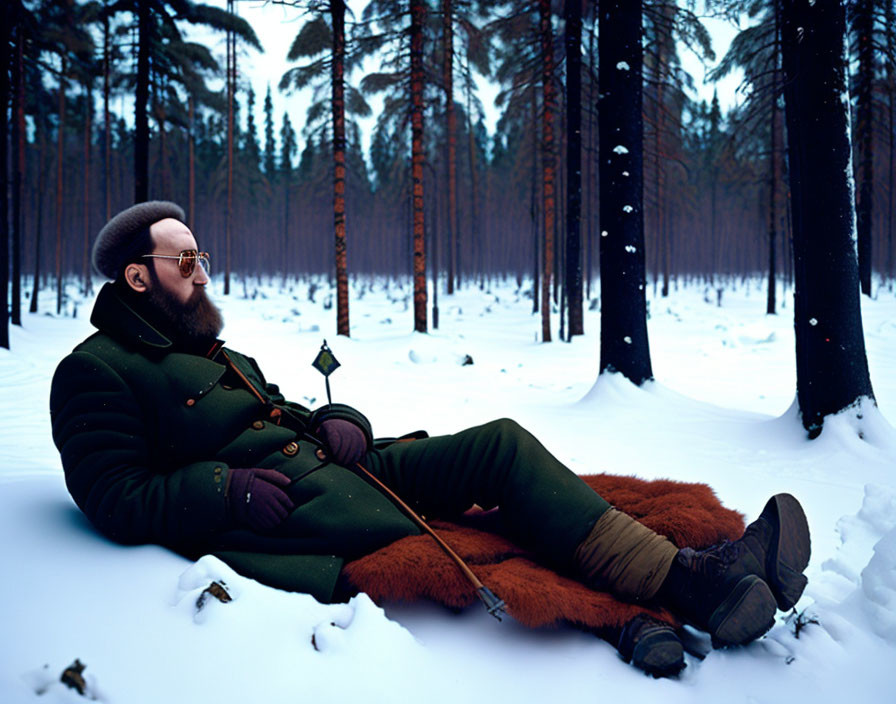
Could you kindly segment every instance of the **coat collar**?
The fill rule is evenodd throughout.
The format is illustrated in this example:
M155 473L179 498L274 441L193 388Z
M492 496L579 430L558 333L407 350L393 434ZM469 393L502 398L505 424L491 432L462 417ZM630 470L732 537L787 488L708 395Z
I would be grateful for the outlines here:
M170 352L176 351L174 342L154 325L133 305L123 297L112 283L106 283L99 292L90 319L91 324L99 330L113 338L130 346L159 351ZM215 355L224 343L217 339L204 356L210 357Z
M157 349L171 349L173 342L151 324L120 296L112 283L106 283L98 294L90 319L91 324L101 331L120 341L137 346L146 346Z

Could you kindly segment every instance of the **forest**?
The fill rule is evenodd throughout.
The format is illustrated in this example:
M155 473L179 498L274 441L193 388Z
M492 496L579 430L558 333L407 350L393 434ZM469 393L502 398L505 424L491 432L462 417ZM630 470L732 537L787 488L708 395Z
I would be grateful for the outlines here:
M817 327L800 300L822 301L824 288L844 292L824 305L847 321L850 353L864 356L856 290L870 296L893 285L895 3L890 0L741 0L612 2L564 1L372 0L356 13L342 0L270 0L300 17L283 75L271 75L272 89L286 94L312 87L314 98L306 114L274 113L270 92L259 96L239 68L247 52L263 49L265 31L240 18L240 1L216 6L186 0L12 0L4 4L3 162L2 339L43 296L56 296L56 315L65 313L65 280L77 280L86 294L97 283L88 263L93 238L107 218L134 202L158 198L179 202L229 295L232 275L327 276L336 291L339 334L349 335L348 276L373 274L414 280L414 330L438 326L438 296L500 276L531 285L532 310L541 314L543 342L551 339L550 315L560 315L562 339L581 333L583 305L600 305L604 330L631 326L614 350L611 334L602 334L601 367L620 371L637 383L651 377L643 302L645 285L665 294L679 282L699 281L720 301L727 283L759 275L768 280L766 311L777 313L776 282L795 287L797 328ZM724 114L717 100L695 102L692 78L681 66L681 51L696 51L712 68L712 80L742 70L741 102ZM741 24L726 54L717 57L699 12ZM499 85L497 129L489 134L475 78L483 77ZM373 98L381 107L365 154L357 118L371 115ZM193 37L198 27L224 39L223 57ZM850 138L840 145L838 124ZM607 232L623 234L622 247Z

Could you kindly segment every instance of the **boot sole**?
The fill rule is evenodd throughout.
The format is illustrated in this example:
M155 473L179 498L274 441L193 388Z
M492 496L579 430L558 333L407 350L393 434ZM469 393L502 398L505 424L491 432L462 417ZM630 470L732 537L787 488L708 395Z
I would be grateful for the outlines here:
M726 598L715 610L709 620L708 629L712 637L713 648L744 645L754 640L765 633L773 626L776 609L776 601L768 585L756 575L748 575L741 579Z
M803 593L808 579L802 574L809 562L811 551L809 530L804 511L796 498L789 494L784 493L773 496L767 503L760 517L768 522L774 530L766 561L766 580L780 609L786 611L791 609Z
M670 625L639 613L622 628L616 647L621 657L643 671L655 677L669 677L677 675L685 666L683 645L676 630Z
M670 677L678 674L685 667L683 646L680 640L671 628L667 630L663 629L647 635L635 646L631 661L634 666L655 677Z

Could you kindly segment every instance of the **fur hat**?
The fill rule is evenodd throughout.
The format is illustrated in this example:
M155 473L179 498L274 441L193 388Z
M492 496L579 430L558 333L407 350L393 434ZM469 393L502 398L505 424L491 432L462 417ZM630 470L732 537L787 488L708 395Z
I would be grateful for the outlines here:
M172 218L185 223L185 215L183 209L177 204L167 201L149 201L134 205L117 214L99 232L92 251L92 263L95 270L110 279L116 279L121 268L130 259L139 254L136 249L140 247L146 232L151 225L165 218Z

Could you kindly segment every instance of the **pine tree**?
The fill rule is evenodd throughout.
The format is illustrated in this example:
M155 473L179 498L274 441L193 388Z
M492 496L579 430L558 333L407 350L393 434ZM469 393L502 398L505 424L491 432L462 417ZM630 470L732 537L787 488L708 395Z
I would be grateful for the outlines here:
M263 159L264 171L269 180L273 179L276 171L276 148L274 134L274 127L273 106L270 87L268 84L264 104L264 120L265 142Z
M581 164L582 154L582 78L581 74L582 32L582 3L578 0L567 0L565 7L566 89L566 113L567 123L566 132L568 141L567 158L566 268L565 284L568 314L568 337L584 334L583 291L581 252L582 174Z
M642 15L641 0L601 0L599 7L599 73L600 97L598 103L599 136L601 319L600 372L620 372L638 386L653 378L646 323L644 228L643 211Z
M782 0L785 99L792 206L795 283L794 295L797 372L797 398L803 424L811 438L820 434L826 416L851 408L857 417L862 418L862 399L874 400L867 363L861 315L857 255L855 240L855 204L848 171L851 155L846 73L843 51L845 31L845 7L841 0ZM828 146L823 151L817 148L820 143Z

